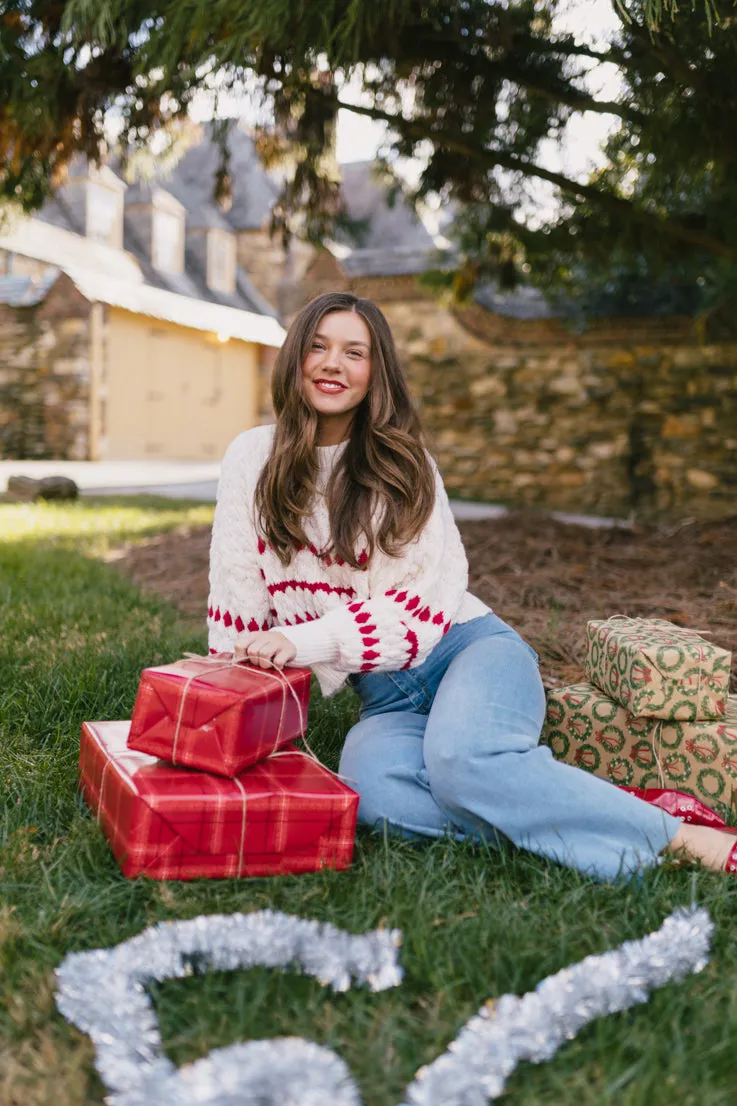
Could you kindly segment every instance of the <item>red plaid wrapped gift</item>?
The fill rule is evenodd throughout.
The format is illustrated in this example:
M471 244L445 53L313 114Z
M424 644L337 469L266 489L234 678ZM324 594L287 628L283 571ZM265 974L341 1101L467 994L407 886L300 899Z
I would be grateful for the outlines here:
M216 654L209 657L189 657L170 664L143 670L133 711L129 741L130 748L164 759L176 766L184 766L233 777L305 733L309 703L311 669L300 667L265 670L248 663L234 663L231 654Z
M321 765L298 751L286 751L232 779L170 766L126 746L130 722L84 722L81 735L80 770L82 792L97 818L126 877L142 874L159 879L230 878L315 871L325 867L346 868L351 861L359 796Z

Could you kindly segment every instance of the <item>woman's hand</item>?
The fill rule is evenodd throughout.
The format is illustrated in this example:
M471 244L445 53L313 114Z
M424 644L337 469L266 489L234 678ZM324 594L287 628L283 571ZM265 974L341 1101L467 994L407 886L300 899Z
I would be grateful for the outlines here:
M277 630L266 631L245 631L238 634L234 647L233 657L235 661L247 660L256 665L263 668L275 667L280 668L291 661L296 654L296 646Z

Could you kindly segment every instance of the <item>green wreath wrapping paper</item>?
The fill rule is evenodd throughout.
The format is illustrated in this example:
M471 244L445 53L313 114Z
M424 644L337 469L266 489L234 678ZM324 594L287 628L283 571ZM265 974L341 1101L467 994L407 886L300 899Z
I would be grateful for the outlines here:
M645 716L671 720L712 720L725 717L732 653L706 640L696 632L659 619L634 619L623 616L615 616L606 620L595 620L587 622L587 650L584 670L585 678L635 716Z
M726 819L734 803L734 794L737 789L737 696L728 696L725 718L697 722L675 721L634 716L588 682L548 691L547 710L541 741L550 747L555 757L620 785L642 788L655 787L679 789L698 798Z

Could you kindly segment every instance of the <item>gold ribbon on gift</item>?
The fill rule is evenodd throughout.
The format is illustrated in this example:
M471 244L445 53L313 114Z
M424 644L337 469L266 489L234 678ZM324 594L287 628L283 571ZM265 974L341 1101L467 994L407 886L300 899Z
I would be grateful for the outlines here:
M231 658L223 661L216 656L205 656L193 653L184 653L184 659L201 662L203 671L192 673L187 679L183 688L174 732L171 763L176 766L176 754L186 699L193 681L209 672L237 668L256 675L256 668L250 668L244 663ZM287 701L286 694L288 689L297 705L300 733L306 728L301 705L298 695L286 677L277 668L278 675L259 668L258 673L276 680L282 690L282 705L273 748L270 756L274 756L282 741L282 729ZM313 759L317 759L313 753Z
M662 750L662 730L665 719L658 719L658 723L652 738L652 746L654 758L657 765L660 787L664 789L666 788L665 778L661 760ZM656 740L657 742L657 750L656 747Z
M100 789L98 795L98 801L96 815L96 819L99 825L100 824L103 805L103 797L107 772L112 762L111 758L106 759L104 764L101 778Z
M236 878L241 878L242 874L246 838L247 820L247 794L241 782L237 777L233 777L234 781L237 785L242 795L242 813L241 830L239 842L238 863Z
M115 758L111 754L112 751L93 733L93 737L97 745L102 751L105 758L101 778L96 811L96 821L101 825L101 817L103 809L104 794L108 771L113 763ZM127 774L132 789L135 795L139 794L132 775L129 771ZM119 760L115 762L119 766Z

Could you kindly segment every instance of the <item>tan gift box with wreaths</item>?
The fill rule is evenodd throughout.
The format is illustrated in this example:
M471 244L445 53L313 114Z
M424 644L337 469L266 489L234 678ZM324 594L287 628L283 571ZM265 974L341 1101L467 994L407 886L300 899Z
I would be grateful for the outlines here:
M699 636L698 632L680 627L661 619L634 619L623 616L614 616L606 620L594 620L587 623L587 650L584 668L585 678L633 715L672 720L712 720L725 717L732 653Z
M687 722L633 716L591 684L583 683L548 691L547 710L541 741L550 747L555 757L618 784L640 788L656 787L677 789L697 797L723 817L729 814L737 787L737 696L728 696L725 717L718 720Z

